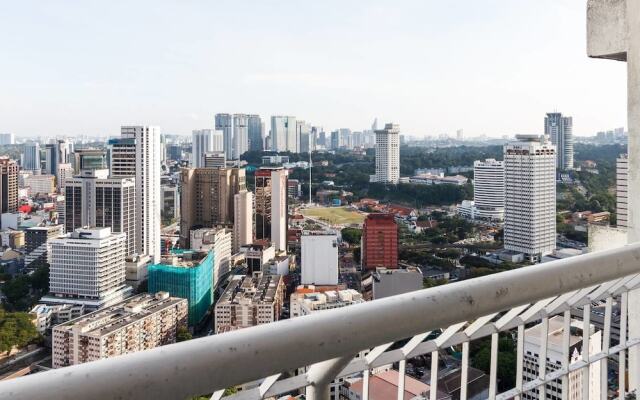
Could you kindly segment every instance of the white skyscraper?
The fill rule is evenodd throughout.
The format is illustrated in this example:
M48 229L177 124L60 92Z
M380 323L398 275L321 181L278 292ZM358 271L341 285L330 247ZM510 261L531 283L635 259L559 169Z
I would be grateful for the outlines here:
M215 114L215 129L223 132L223 150L228 158L231 158L233 155L233 133L232 126L233 120L231 115L226 113L222 114Z
M125 233L112 233L110 228L94 228L90 229L80 228L64 237L50 240L49 258L50 262L50 295L43 298L43 302L53 302L83 304L90 308L98 308L110 305L123 300L131 291L125 285Z
M505 181L504 162L493 159L487 159L484 161L474 161L474 200L477 217L484 219L495 220L504 220L505 194Z
M222 136L214 130L210 129L203 129L201 130L192 130L192 167L197 168L203 167L204 163L204 154L214 151L214 143L217 135Z
M545 135L549 136L552 144L556 147L557 157L557 168L562 170L573 169L574 161L572 127L572 117L563 117L561 113L557 113L547 113L545 120Z
M625 229L628 225L628 186L628 158L627 154L621 154L617 160L616 197L617 205L616 203L617 226Z
M518 135L517 140L504 146L505 182L505 211L504 244L505 249L523 253L532 261L539 261L542 256L552 253L556 244L556 185L555 178L556 152L555 147L544 137L533 135Z
M335 232L315 231L304 231L301 237L301 284L306 285L338 285L338 249L337 236Z
M253 203L254 199L253 192L243 190L234 195L234 218L233 241L233 252L238 252L241 246L252 243L253 239Z
M22 169L27 170L41 170L41 160L40 147L39 143L35 142L25 143L24 150L22 166Z
M289 151L292 152L297 152L296 148L297 140L297 129L296 118L292 116L271 116L271 150L279 152Z
M287 247L287 230L288 219L287 194L288 170L284 169L271 170L271 187L272 191L271 196L271 240L276 250L286 251Z
M139 247L138 253L151 255L154 263L160 263L161 247L160 233L161 227L161 194L160 171L161 167L160 158L160 128L151 126L122 126L121 131L121 138L110 140L111 154L111 177L118 177L134 176L136 185L136 228Z
M376 137L375 158L375 174L370 177L371 182L389 183L396 184L399 182L399 165L400 161L399 150L399 125L390 123L386 123L384 130L375 130Z
M236 159L240 159L240 156L249 150L248 122L248 116L244 114L233 114L233 155L229 158Z

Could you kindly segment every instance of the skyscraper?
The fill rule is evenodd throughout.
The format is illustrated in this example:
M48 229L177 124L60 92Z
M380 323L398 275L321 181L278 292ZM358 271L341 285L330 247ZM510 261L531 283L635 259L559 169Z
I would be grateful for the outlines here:
M628 154L621 154L617 160L616 167L616 204L617 226L625 229L628 225L628 167Z
M288 213L288 170L284 169L271 170L272 199L271 204L272 208L271 215L271 239L276 250L279 251L287 251Z
M253 201L254 197L252 192L246 190L242 190L234 195L234 219L233 242L233 249L234 253L238 252L241 246L252 243L253 237Z
M375 131L376 136L375 159L375 175L370 176L370 181L373 182L397 184L399 181L399 165L400 161L399 150L399 127L397 124L387 123L384 129Z
M46 174L57 175L58 164L69 164L71 161L71 144L65 140L55 140L54 142L45 145L45 162L44 169Z
M223 113L215 115L215 129L223 132L223 150L228 158L231 158L233 155L233 144L232 117L230 114Z
M249 150L248 122L248 117L244 114L233 114L233 154L230 158L238 160L240 156Z
M232 226L234 222L234 195L246 189L245 170L236 168L185 168L181 170L180 181L182 190L180 198L181 204L180 239L182 247L187 249L190 245L190 231L197 228L211 228L219 225Z
M272 194L271 169L265 168L261 168L256 171L254 176L255 180L255 239L265 239L269 240L271 237L271 198Z
M248 129L249 151L261 151L264 149L263 126L261 119L259 115L248 115Z
M296 152L297 132L296 118L292 116L271 116L271 150L279 152L289 151L290 152Z
M122 126L121 131L121 138L110 140L111 156L111 177L117 178L135 176L136 190L136 227L138 243L138 254L149 254L156 263L160 258L161 245L160 240L161 218L160 167L160 128L151 126Z
M305 123L305 121L298 120L296 124L297 136L296 152L301 153L305 153L309 152L310 144L310 130L311 130L310 126Z
M215 135L221 136L217 131L210 129L204 129L200 130L192 130L192 168L199 168L204 166L204 155L209 152L213 152L215 143Z
M557 113L547 113L545 120L545 135L549 136L552 144L556 147L557 159L557 168L562 170L573 169L574 162L573 149L572 124L572 117L563 117L561 113Z
M555 179L556 149L546 138L534 135L518 135L516 141L505 145L504 150L505 184L505 211L504 244L505 249L523 253L533 262L539 261L542 256L552 253L556 244L556 184Z
M67 232L72 232L77 229L85 226L100 227L109 227L115 233L126 233L125 250L126 257L136 253L138 248L138 241L136 235L136 213L135 178L131 177L119 178L108 177L109 170L88 169L76 176L65 181L65 228Z
M64 230L62 225L51 225L52 226L26 228L25 232L25 247L24 251L25 255L25 260L24 265L27 270L34 270L42 266L46 265L48 258L48 241L63 234Z
M17 212L18 204L18 170L19 168L16 162L6 157L0 157L0 213L13 213Z
M487 159L484 161L474 161L474 201L478 217L490 220L504 220L505 190L505 183L504 162L493 159Z
M101 149L78 149L80 150L75 150L71 157L71 161L73 168L73 174L79 174L81 170L96 169L105 169L109 168L107 159L108 159L106 150Z
M339 276L338 255L338 244L336 232L322 231L304 231L301 237L301 284L305 285L309 284L314 285L337 285Z
M41 170L41 160L40 147L39 143L35 142L29 142L24 145L24 149L23 160L22 166L24 170Z
M393 214L383 214L373 213L368 215L363 224L361 253L363 269L374 269L380 267L384 267L394 269L398 268L398 228Z

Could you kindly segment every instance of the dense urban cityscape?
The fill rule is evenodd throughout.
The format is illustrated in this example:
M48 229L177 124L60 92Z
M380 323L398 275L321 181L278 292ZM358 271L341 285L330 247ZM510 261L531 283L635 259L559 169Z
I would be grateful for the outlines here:
M640 98L637 80L640 6L629 0L589 0L588 5L588 56L623 61L629 65L628 126L611 118L610 128L579 135L574 130L574 114L555 109L534 116L539 126L533 133L468 134L463 125L435 135L403 130L403 121L372 118L361 126L324 129L331 124L297 115L266 115L212 110L204 121L194 122L189 135L168 131L148 120L136 125L113 121L111 133L63 134L15 134L0 125L0 171L0 399L49 397L56 399L103 398L336 400L597 399L635 399L640 379L640 255L638 221Z

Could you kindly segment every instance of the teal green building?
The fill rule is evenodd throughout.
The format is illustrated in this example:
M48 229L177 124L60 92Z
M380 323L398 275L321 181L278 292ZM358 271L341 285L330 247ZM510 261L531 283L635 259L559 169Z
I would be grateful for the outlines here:
M215 255L213 251L207 253L192 251L185 251L170 256L161 263L150 266L148 272L148 289L151 294L160 291L170 292L171 296L188 299L188 321L190 326L194 326L200 322L213 302L213 272Z

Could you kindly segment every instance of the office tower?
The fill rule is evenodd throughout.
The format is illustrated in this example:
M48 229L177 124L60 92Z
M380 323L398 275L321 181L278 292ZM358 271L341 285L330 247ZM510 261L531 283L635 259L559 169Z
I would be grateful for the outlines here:
M299 120L296 123L296 153L305 153L309 152L310 147L310 133L311 129L309 125L307 125L305 121Z
M287 191L289 198L296 199L300 198L302 194L300 181L296 179L290 179L289 178L288 183Z
M95 169L105 169L109 168L108 162L107 151L100 149L80 149L74 151L71 156L71 163L73 167L73 174L79 174L82 170Z
M568 325L569 332L565 332L565 322L563 316L559 315L548 319L547 326L540 323L526 329L523 336L524 342L522 372L523 381L525 385L529 382L535 381L539 378L540 364L540 357L543 343L547 359L545 363L548 375L562 368L565 361L572 364L581 362L583 353L587 352L592 355L601 353L602 347L602 331L596 331L592 324L588 335L583 335L584 322L572 319ZM601 390L606 388L601 388L601 363L595 362L590 367L583 370L576 370L569 373L567 385L568 393L563 393L562 379L555 379L546 384L546 398L553 399L601 399ZM532 400L542 398L539 393L539 389L535 389L522 394L522 400ZM588 379L584 379L583 373L587 373ZM582 341L586 336L587 342Z
M267 240L257 240L251 243L241 246L240 250L244 255L248 271L248 274L253 274L257 272L262 272L264 267L268 262L276 257L276 251L274 246Z
M13 133L0 133L0 145L13 145L15 142L15 138Z
M213 152L214 140L214 135L215 131L211 129L205 129L201 130L192 130L192 168L199 168L204 166L204 155L209 152Z
M350 129L346 128L341 128L338 130L339 134L339 147L348 149L352 149L353 148L352 137L352 133Z
M34 270L48 263L48 242L53 239L63 234L64 230L64 225L51 225L53 226L39 227L33 227L25 230L25 268L29 270Z
M542 256L552 253L555 248L556 240L556 184L555 179L556 149L546 138L534 135L517 135L517 141L509 143L504 146L505 188L505 211L504 244L505 249L525 254L529 260L536 262L540 260Z
M332 131L330 137L330 147L332 150L336 150L340 148L341 147L340 134L340 133L337 129L336 131Z
M327 146L326 133L322 130L318 133L317 146L321 146L325 148L329 147Z
M175 161L179 161L183 160L183 149L182 145L174 144L170 144L166 146L167 150L167 159ZM218 132L220 131L215 131Z
M73 168L71 163L58 163L57 169L55 177L56 183L56 187L60 192L64 188L64 184L65 180L73 176L74 175Z
M220 151L221 152L213 152L205 153L203 157L203 168L226 168L226 158L225 153Z
M361 254L363 269L374 269L380 267L392 269L398 268L398 228L393 214L381 214L373 213L368 215L363 224Z
M110 140L111 156L111 177L117 178L135 176L136 190L136 235L138 242L138 254L149 254L156 263L160 258L161 202L160 189L160 172L161 166L159 157L160 137L160 128L151 126L122 126L121 131L121 138Z
M574 162L573 147L572 124L572 117L563 117L561 113L547 113L545 120L545 135L549 136L554 147L555 145L557 157L557 168L563 170L573 169Z
M277 251L286 251L287 247L288 215L288 201L287 190L288 170L284 169L271 170L271 187L272 191L271 196L271 239Z
M179 189L176 185L170 184L161 184L162 204L162 208L161 213L163 221L177 221L180 216L180 193Z
M376 130L375 163L375 174L370 177L371 182L398 184L399 180L399 165L400 161L399 148L399 126L396 124L388 123L383 130Z
M191 230L190 235L190 249L201 252L214 251L213 272L213 286L217 286L221 277L225 277L229 272L229 265L232 253L233 231L230 229L220 227L216 228L203 228Z
M189 237L191 229L202 227L209 228L220 225L229 226L233 225L234 219L234 195L246 189L245 170L236 168L183 168L180 175L181 191L181 206L180 241L183 248L190 248Z
M233 137L232 124L233 120L231 114L215 114L215 129L222 131L223 135L223 150L228 158L233 156Z
M70 164L72 144L65 140L55 140L54 142L45 145L45 155L44 170L46 174L57 175L58 164Z
M505 190L505 181L504 162L493 159L487 159L484 161L474 161L474 201L477 214L481 219L496 220L500 221L504 219Z
M24 145L24 151L23 158L22 169L27 170L41 170L41 158L40 147L39 143L35 142L29 142Z
M248 131L249 151L264 151L263 124L259 115L248 115Z
M243 114L233 114L233 154L231 158L236 160L240 159L241 155L248 151L249 149L248 123L248 119L247 115Z
M188 303L188 320L190 327L198 324L206 314L208 309L213 303L213 269L215 255L213 251L205 252L186 251L179 254L171 254L162 258L161 263L150 266L148 270L148 287L150 293L162 291L170 293L174 296L187 299Z
M0 157L0 213L13 213L17 212L18 204L18 172L19 168L17 163L7 157Z
M109 170L88 169L81 171L80 175L67 179L65 185L65 228L67 232L72 232L79 228L87 226L96 227L109 227L113 233L126 233L125 250L125 257L136 253L138 246L138 239L136 235L136 192L135 177L119 178L109 177Z
M25 175L23 178L24 187L28 187L30 196L42 195L46 195L55 192L55 176L48 174L36 174L34 175Z
M115 304L123 300L131 294L131 288L125 285L125 245L126 235L122 233L112 233L110 228L80 228L62 237L49 240L50 250L50 273L49 286L50 294L42 298L41 302L59 304L80 304L90 309L97 309Z
M234 216L233 239L233 252L236 253L239 251L240 247L251 243L253 239L253 204L254 196L252 192L246 190L242 190L234 195Z
M314 285L338 285L338 247L337 236L335 232L319 231L304 231L301 237L301 284L305 285L309 284Z
M464 133L463 129L458 129L456 132L456 139L459 141L463 141L464 139Z
M279 320L284 300L285 287L283 277L279 275L268 275L262 276L258 274L253 276L244 276L231 281L215 306L215 332L220 333L274 322Z
M297 131L296 126L296 118L292 116L271 116L271 150L278 152L296 152L296 136Z
M628 201L628 154L621 154L617 160L616 167L616 204L617 226L625 229L628 225L628 211L627 207Z
M255 193L255 238L260 240L262 239L271 240L271 198L272 194L271 175L271 169L267 168L260 168L255 173L255 183L254 187Z
M378 130L378 123L377 118L374 118L374 120L371 127L371 130L374 132Z
M171 296L168 292L160 292L155 294L141 294L107 308L87 314L77 319L55 326L52 331L52 359L53 369L150 349L175 342L178 328L186 325L187 309L187 300Z

